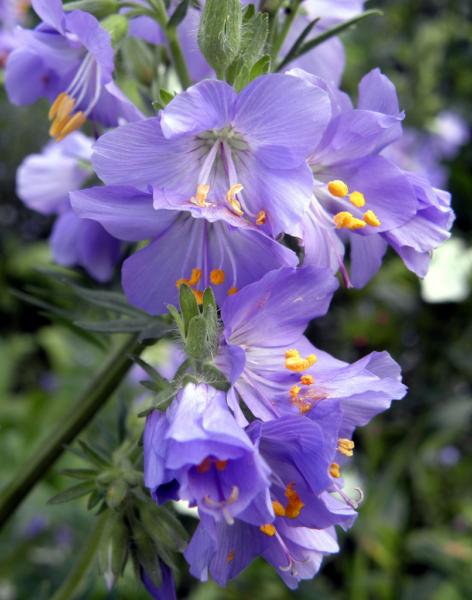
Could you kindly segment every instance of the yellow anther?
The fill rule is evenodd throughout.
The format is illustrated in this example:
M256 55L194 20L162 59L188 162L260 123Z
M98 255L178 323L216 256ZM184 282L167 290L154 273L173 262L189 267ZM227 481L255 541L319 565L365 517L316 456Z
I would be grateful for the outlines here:
M335 224L338 229L342 228L346 228L352 230L359 229L365 227L366 223L362 220L355 217L348 211L342 211L334 215L333 220Z
M188 281L189 286L193 286L197 285L201 278L202 273L201 269L197 268L193 268L192 270L190 279Z
M231 549L227 556L227 563L231 563L234 559L235 555L235 551Z
M68 135L73 132L79 129L86 121L86 116L82 111L75 113L72 117L66 116L62 121L58 121L57 117L55 121L54 121L50 130L50 135L55 138L58 142L64 139Z
M297 385L293 385L290 389L291 390L289 392L291 397L294 401L298 396L299 392L301 391L301 387Z
M299 352L295 349L290 349L285 352L285 357L286 359L295 357L299 358L300 356Z
M349 457L353 456L353 450L355 446L353 441L345 438L340 438L339 437L338 442L337 450L342 454Z
M260 531L266 535L270 537L273 537L276 533L276 529L274 525L270 524L264 524L259 527Z
M226 468L228 461L226 460L216 460L215 463L216 469L219 471L224 471Z
M286 516L293 519L298 517L301 511L304 506L304 504L297 493L294 489L294 482L287 485L285 492L285 496L287 497L288 501L285 511Z
M75 105L75 101L71 96L66 95L63 99L57 111L56 119L61 120L69 116L71 113Z
M210 272L210 282L214 285L220 285L224 283L225 279L225 272L221 269L215 269Z
M306 370L314 364L317 360L316 355L312 354L303 359L297 351L297 355L290 354L288 357L286 351L285 367L290 370L296 372L300 372Z
M335 478L339 478L341 477L340 466L338 463L333 462L330 466L329 468L329 472L331 476Z
M286 511L285 510L285 509L281 503L273 499L272 504L272 505L274 512L276 516L281 517L285 516Z
M199 474L203 474L209 471L211 467L212 463L212 461L210 457L206 457L196 468Z
M228 191L226 195L227 202L229 203L233 211L239 216L243 216L244 214L243 210L242 210L240 202L236 199L235 195L239 193L243 190L243 186L238 183L231 186Z
M302 385L311 385L314 383L314 379L312 375L307 374L301 376L300 381Z
M230 287L232 288L228 289L227 294L229 296L236 294L238 290L236 287Z
M345 197L349 193L349 189L347 185L344 181L340 180L333 180L327 183L328 190L333 196L341 198Z
M266 212L263 210L262 210L258 212L255 223L259 226L262 225L264 225L266 221Z
M365 222L369 225L374 226L372 227L377 227L381 225L381 221L378 218L376 214L371 210L369 210L364 213L363 217Z
M201 305L203 302L203 292L199 290L192 289L192 291L196 299L198 304Z
M48 115L49 120L51 121L55 118L58 113L60 107L67 96L66 92L61 92L56 98L50 107Z
M362 208L365 204L365 198L364 196L361 192L355 191L349 195L349 199L352 204L358 208Z
M191 197L190 202L200 207L205 207L209 205L206 201L208 194L210 190L210 186L207 184L198 184L197 187L196 195Z

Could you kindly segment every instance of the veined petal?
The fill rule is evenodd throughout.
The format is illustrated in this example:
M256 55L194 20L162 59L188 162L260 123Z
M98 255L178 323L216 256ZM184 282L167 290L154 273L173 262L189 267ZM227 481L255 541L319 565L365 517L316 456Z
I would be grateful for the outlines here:
M60 33L64 33L65 29L65 15L61 0L32 0L32 6L37 15L39 16L42 21Z
M359 84L359 91L358 108L360 109L373 111L389 115L400 115L400 110L397 93L394 84L381 72L379 68L375 68L363 77Z

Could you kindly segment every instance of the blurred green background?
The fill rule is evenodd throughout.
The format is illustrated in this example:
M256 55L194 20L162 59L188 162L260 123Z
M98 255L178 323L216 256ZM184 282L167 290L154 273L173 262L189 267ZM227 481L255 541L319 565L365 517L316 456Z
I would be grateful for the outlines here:
M179 597L200 600L271 598L275 600L288 598L330 600L466 600L472 598L472 376L472 299L470 288L472 273L472 145L463 145L444 162L457 216L452 244L448 244L423 287L392 254L381 272L364 291L339 291L329 315L312 326L309 333L316 345L343 359L352 360L372 350L388 349L402 366L410 395L357 434L356 452L349 478L351 485L360 484L366 495L357 523L347 535L341 535L342 553L328 560L316 580L302 583L296 592L287 591L269 566L258 561L224 591L211 584L200 585L181 571ZM44 105L20 109L8 105L3 95L0 101L0 425L1 484L9 480L65 412L101 358L102 351L12 295L11 290L45 283L37 269L50 263L46 240L52 222L23 208L14 195L14 173L19 161L48 141ZM436 116L446 110L460 114L470 130L472 123L472 5L470 0L381 0L367 5L384 9L385 17L375 17L345 37L348 60L344 87L354 94L359 78L368 70L379 65L397 84L408 127L430 130ZM48 507L47 499L70 484L58 470L77 461L67 453L19 509L15 518L0 537L0 600L49 599L72 565L83 540L95 523L82 502ZM80 598L141 600L148 597L129 571L117 590L107 594L103 581L91 572ZM87 433L105 440L115 428L116 405L130 403L132 388L125 384Z

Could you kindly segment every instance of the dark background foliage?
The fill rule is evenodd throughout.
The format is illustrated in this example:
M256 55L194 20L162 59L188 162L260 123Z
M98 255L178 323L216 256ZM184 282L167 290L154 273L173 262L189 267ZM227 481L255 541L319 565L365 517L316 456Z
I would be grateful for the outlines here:
M328 316L312 325L309 332L315 344L343 359L353 360L372 350L388 349L401 364L411 393L358 434L349 484L359 483L367 496L352 532L341 536L342 553L328 560L316 580L303 583L295 593L285 589L270 567L258 561L224 591L211 584L199 585L182 571L179 594L192 600L211 600L244 598L358 600L464 600L472 597L472 457L471 414L472 299L470 288L461 302L427 302L422 299L420 284L394 256L389 256L382 271L364 291L340 291ZM0 102L0 426L2 483L10 479L65 411L100 359L100 351L57 322L52 322L35 308L19 300L10 291L45 282L36 268L50 264L46 241L51 222L23 208L14 195L14 172L24 155L40 149L47 139L44 105L20 109L9 106L2 95ZM372 18L346 37L348 56L345 85L354 95L359 77L377 65L396 82L409 127L427 128L436 114L446 109L458 112L471 125L472 106L472 7L469 0L385 0L375 3L386 15ZM57 467L74 464L76 459L67 454L30 496L0 539L0 600L48 599L68 572L87 532L95 526L82 501L57 507L45 505L48 498L68 484ZM459 245L459 256L451 257L436 286L449 286L451 277L460 276L459 262L472 261L472 145L464 146L448 161L449 185L457 215L454 234ZM103 581L93 576L86 581L81 598L139 599L147 597L128 571L121 586L107 595ZM105 439L114 426L116 403L128 403L133 391L125 384L88 433ZM142 426L132 414L130 427Z

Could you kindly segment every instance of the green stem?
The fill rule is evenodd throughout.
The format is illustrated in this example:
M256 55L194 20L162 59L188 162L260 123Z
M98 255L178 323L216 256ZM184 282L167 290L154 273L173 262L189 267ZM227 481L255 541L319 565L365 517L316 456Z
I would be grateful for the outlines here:
M271 54L272 60L272 64L275 64L275 61L281 49L291 27L300 7L302 0L295 0L293 7L287 15L284 22L281 30L274 41Z
M86 542L78 560L69 574L67 578L58 590L52 596L51 600L72 600L79 592L82 583L93 563L96 558L98 547L100 543L104 528L109 518L109 511L105 511L100 516L92 529L92 533Z
M74 439L80 433L99 411L120 383L132 365L131 355L139 355L143 348L142 344L137 341L137 334L126 338L110 355L102 367L91 380L69 412L61 419L56 428L47 438L38 451L23 464L14 478L0 494L0 526L1 528L18 507L21 502L52 465L64 451L66 445L71 443Z
M180 83L183 89L185 89L191 85L191 80L178 38L176 28L167 28L166 33L173 64L177 74Z

